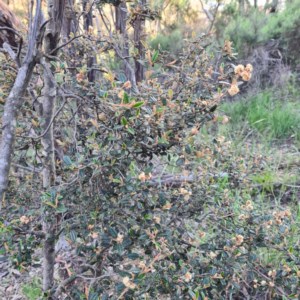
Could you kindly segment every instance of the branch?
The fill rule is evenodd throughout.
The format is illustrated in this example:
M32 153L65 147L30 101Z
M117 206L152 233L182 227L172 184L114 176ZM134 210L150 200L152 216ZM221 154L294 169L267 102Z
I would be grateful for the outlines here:
M64 107L67 101L67 96L66 98L63 94L62 96L64 99L64 100L61 106L60 107L56 112L52 118L44 132L41 135L37 136L23 136L23 138L38 139L39 139L45 136L48 132L55 119L56 119L59 114Z
M72 42L76 39L81 37L84 35L80 35L73 37L73 38L61 45L52 50L49 54L49 55L53 55L51 54L55 53L62 48L66 46Z
M181 175L166 174L161 176L152 178L148 181L147 182L149 185L154 186L162 185L176 187L180 186L185 183L190 183L195 182L198 178L198 176L195 176L192 174L186 176L182 175Z
M47 22L42 23L43 15L42 16L41 0L37 0L35 16L33 24L30 28L29 33L28 48L24 62L25 61L26 62L31 60L33 56L35 56L40 40L42 33L42 29L45 28L45 25ZM43 25L41 26L39 25L41 24Z
M38 173L42 172L42 170L38 168L35 168L23 166L15 163L13 163L11 164L17 168L19 168L32 173Z
M7 42L4 42L3 44L3 48L9 55L12 59L12 60L16 61L17 56L16 53L15 53ZM18 67L20 67L20 65L18 62Z
M22 36L14 29L10 27L4 26L2 27L1 25L0 30L0 31L3 30L7 30L12 32L16 35L21 39L22 39Z

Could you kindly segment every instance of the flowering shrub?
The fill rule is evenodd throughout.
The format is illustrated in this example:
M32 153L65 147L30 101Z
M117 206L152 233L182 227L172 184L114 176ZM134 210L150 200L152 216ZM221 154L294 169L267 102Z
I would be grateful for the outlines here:
M160 299L164 297L203 299L258 298L262 296L274 298L290 297L296 299L299 295L299 244L289 238L289 233L298 234L297 217L287 210L271 207L269 213L262 213L257 192L250 188L249 174L262 168L264 158L245 153L244 158L234 154L234 147L221 135L207 142L199 132L208 121L218 122L213 113L224 96L237 94L239 84L251 78L252 66L234 65L232 45L227 40L223 49L217 49L203 38L187 43L185 50L176 61L170 61L156 51L148 50L145 63L147 67L146 80L138 85L139 92L133 90L131 83L118 74L108 71L94 82L88 82L86 65L70 74L65 62L70 59L66 51L61 57L62 62L53 63L60 99L61 117L56 119L57 183L39 199L32 199L31 192L40 187L39 179L30 174L22 181L17 177L13 179L14 187L7 196L11 199L26 200L29 208L38 203L51 212L50 216L56 220L61 243L56 262L60 273L57 279L58 284L50 293L61 293L65 299L79 299L85 297L89 299ZM39 140L32 138L18 141L16 157L40 170L43 154ZM27 238L26 242L36 246L40 224L39 215L28 209L32 216L21 210L18 225ZM36 112L28 109L31 99L28 99L17 127L18 136L27 136L34 131L38 135L42 133ZM279 265L270 265L263 257L268 252L281 257ZM32 262L26 257L16 263L21 270ZM13 246L9 249L2 240L1 250L4 254L14 251ZM37 95L42 91L37 79L32 95ZM20 236L9 236L11 242L20 241ZM229 121L225 115L220 121L225 124Z

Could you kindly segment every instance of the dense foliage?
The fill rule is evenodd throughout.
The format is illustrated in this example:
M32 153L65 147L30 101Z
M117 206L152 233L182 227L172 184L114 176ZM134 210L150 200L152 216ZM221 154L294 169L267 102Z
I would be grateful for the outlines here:
M248 138L260 134L269 140L288 138L297 140L299 127L296 108L271 99L271 91L260 93L246 102L231 102L256 74L248 58L244 64L238 63L233 43L226 39L219 48L211 35L201 34L196 37L183 40L179 30L170 35L160 35L139 45L132 38L139 15L155 16L151 8L163 5L163 1L157 1L145 9L141 2L132 3L126 18L127 33L111 29L103 8L117 9L123 1L96 1L95 6L104 24L103 32L99 33L90 25L85 32L71 33L56 56L46 55L50 68L46 68L44 63L37 64L24 98L16 124L16 138L9 185L0 219L0 262L4 262L10 271L0 272L3 281L0 286L10 286L12 278L22 278L20 291L29 299L277 299L298 299L300 295L299 283L300 277L300 208L298 203L297 176L293 185L280 182L269 166L273 164L281 168L275 157L265 151L257 140ZM267 41L273 36L266 28L267 24L297 10L296 6L264 21L259 10L249 12L250 17L242 21L231 4L222 13L232 9L224 35L231 37L235 45L242 51L242 44L254 45L261 41L258 32L253 35L249 29L254 23ZM50 289L44 290L41 283L42 255L46 252L45 241L51 236L46 224L55 229L55 283ZM0 53L0 107L1 113L17 74L17 65L8 55ZM49 129L53 131L55 150L55 178L50 186L43 185L46 151L43 139ZM45 129L42 114L46 80L48 73L54 82L56 108L49 126ZM189 1L170 1L170 9L183 21L189 11ZM136 84L128 78L128 72L139 64L144 68L144 79ZM243 132L242 124L247 124L247 133L239 140L234 138L234 134ZM286 24L275 28L284 36L291 28ZM4 288L3 297L11 297L15 290ZM88 9L81 14L87 17Z

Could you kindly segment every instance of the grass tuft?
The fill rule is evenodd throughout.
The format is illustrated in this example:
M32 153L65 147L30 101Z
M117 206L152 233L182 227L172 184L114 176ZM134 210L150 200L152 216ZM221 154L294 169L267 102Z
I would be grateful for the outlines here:
M250 128L272 140L277 139L285 139L294 138L298 140L300 139L300 103L292 102L285 102L274 97L271 92L263 92L253 97L238 102L230 103L224 103L221 108L231 119L231 125L234 127L240 127L243 123L247 122Z

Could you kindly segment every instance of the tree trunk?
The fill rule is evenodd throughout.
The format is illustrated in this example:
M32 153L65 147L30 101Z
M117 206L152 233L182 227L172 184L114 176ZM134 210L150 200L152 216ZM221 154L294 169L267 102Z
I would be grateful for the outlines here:
M144 78L144 67L141 61L144 61L145 57L145 49L144 45L145 37L145 17L143 13L145 9L147 2L146 0L141 0L138 7L139 15L138 14L134 23L134 45L137 50L138 50L138 54L135 58L135 70L136 80L137 82L141 82Z
M36 6L35 18L30 28L28 40L28 49L24 60L18 71L17 76L11 91L5 103L3 116L2 119L2 133L0 145L0 208L1 210L1 205L5 198L5 194L8 186L8 180L12 155L14 150L15 132L17 120L17 114L21 107L24 101L23 96L25 92L32 75L36 62L37 55L38 37L42 20L41 4L39 0L38 0Z
M87 2L85 1L83 2L84 20L84 30L87 35L91 34L90 33L90 31L93 27L93 7L87 8ZM87 74L89 83L90 82L94 82L95 80L95 70L93 69L95 62L96 64L96 59L94 55L87 55L87 64L88 74ZM88 8L88 11L86 11L87 9Z
M126 2L122 2L117 6L115 8L115 26L117 33L121 34L121 40L122 38L120 45L118 45L116 51L118 56L123 60L124 66L124 72L127 79L131 82L132 86L135 91L139 91L138 90L136 83L136 79L134 70L130 63L129 45L128 36L126 28L127 14L128 14Z
M245 0L238 0L239 6L239 11L241 15L244 15L245 11Z
M55 183L56 172L55 161L55 153L53 127L54 127L53 121L57 92L54 76L53 76L49 59L45 59L43 62L44 70L44 84L42 104L43 106L43 112L41 117L42 121L42 126L44 134L42 138L42 144L44 152L43 167L43 186L45 190L49 190ZM55 213L55 209L48 206L43 207L43 228L46 236L44 244L43 259L43 290L46 291L50 289L53 285L54 280L53 276L54 272L55 256L55 244L57 228ZM52 51L56 49L59 43L63 20L65 5L65 0L48 0L48 10L49 22L47 25L44 41L45 47L45 53L55 56L58 54Z
M74 12L74 0L66 0L66 4L64 14L64 16L62 28L62 37L65 43L70 37L71 33L75 34L77 29L78 24L76 24L76 16Z

